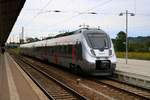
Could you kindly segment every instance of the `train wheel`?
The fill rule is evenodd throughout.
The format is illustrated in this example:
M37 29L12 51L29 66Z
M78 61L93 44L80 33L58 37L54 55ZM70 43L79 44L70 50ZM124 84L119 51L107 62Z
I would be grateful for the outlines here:
M81 73L82 71L79 65L76 65L75 70L76 73Z
M72 72L77 73L81 73L82 71L81 67L79 65L71 64L70 63L69 67Z
M74 72L74 66L71 62L69 65L70 70L73 72Z

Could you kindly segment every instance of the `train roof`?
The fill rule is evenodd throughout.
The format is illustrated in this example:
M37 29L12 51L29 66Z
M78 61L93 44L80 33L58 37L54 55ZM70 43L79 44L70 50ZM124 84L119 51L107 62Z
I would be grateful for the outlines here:
M19 46L22 47L39 47L43 46L56 45L57 42L57 45L61 44L59 45L63 44L68 45L64 43L73 44L76 42L76 39L80 40L81 37L77 35L74 34L77 34L84 33L82 34L87 33L105 33L103 30L95 28L82 28L77 30L76 31L64 33L65 34L60 34L55 36L55 37L48 39L40 41L29 43L23 44Z
M88 33L93 32L98 32L105 33L103 30L95 28L82 28L80 29L79 29L75 31L70 32L66 32L62 34L59 34L54 37L50 37L52 38L56 38L60 37L67 36L75 34L84 32Z
M62 37L54 38L49 39L35 42L23 44L19 46L22 48L35 47L50 46L59 45L63 45L76 44L77 41L80 41L81 37L80 35L82 34L76 34L74 35L70 35Z

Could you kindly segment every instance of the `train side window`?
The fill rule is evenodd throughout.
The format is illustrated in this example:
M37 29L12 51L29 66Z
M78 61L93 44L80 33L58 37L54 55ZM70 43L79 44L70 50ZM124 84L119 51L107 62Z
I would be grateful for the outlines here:
M80 42L75 44L77 45L75 46L76 50L77 59L82 59L82 46Z
M58 45L54 46L54 51L52 52L56 53L57 51L57 46Z
M64 56L65 56L65 46L63 44L61 47L61 55Z
M59 54L59 45L56 45L55 48L55 53L58 54Z
M61 57L61 50L62 48L60 44L57 49L58 51L58 53Z
M49 45L47 48L48 55L51 55L51 47Z
M72 53L72 45L68 45L68 56L70 57Z
M53 46L50 47L51 53L52 56L53 54Z
M52 45L51 49L51 53L53 56L54 51L54 47Z
M63 52L65 57L66 57L68 52L67 53L68 49L67 51L67 46L65 44L63 47Z
M67 55L67 46L66 45L62 46L65 48L62 49L64 49L63 53L65 54L63 55Z
M48 48L50 56L52 54L52 50L50 46Z
M57 54L59 54L60 50L60 46L58 46L60 45L56 46Z
M68 58L69 53L68 55L68 45L66 45L66 55Z

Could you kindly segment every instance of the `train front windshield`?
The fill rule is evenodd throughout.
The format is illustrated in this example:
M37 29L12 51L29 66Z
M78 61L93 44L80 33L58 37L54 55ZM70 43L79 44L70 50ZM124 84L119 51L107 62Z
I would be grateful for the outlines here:
M89 41L92 48L95 49L105 49L110 47L110 42L108 36L105 34L95 33L86 34L88 35L88 37Z

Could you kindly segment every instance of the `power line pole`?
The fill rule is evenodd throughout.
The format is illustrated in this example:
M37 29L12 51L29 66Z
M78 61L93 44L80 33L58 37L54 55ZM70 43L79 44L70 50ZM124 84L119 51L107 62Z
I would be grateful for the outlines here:
M10 37L10 44L11 42L11 35Z
M24 27L22 27L22 41L24 44Z
M127 9L125 13L123 13L122 12L118 15L121 16L123 16L125 14L126 16L126 51L125 55L126 61L126 65L128 62L128 15L132 16L136 16L135 15L134 13L129 13Z
M20 44L24 43L24 27L22 27L21 33L19 37L20 37Z
M13 43L15 43L14 38L14 34L13 37Z

